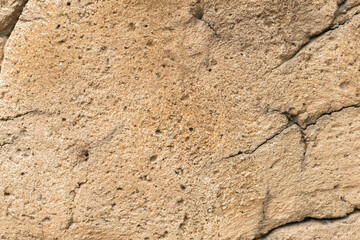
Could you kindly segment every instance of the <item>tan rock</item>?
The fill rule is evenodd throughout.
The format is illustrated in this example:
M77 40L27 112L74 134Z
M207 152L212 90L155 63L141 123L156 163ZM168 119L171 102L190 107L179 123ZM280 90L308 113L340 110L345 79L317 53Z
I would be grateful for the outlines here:
M13 1L5 0L0 0L0 54L0 64L3 60L4 52L4 48L6 41L10 35L27 1L25 0L11 0Z
M359 67L360 2L356 0L263 1L142 1L118 0L98 1L89 0L69 1L30 0L26 1L1 1L1 21L8 31L3 37L4 53L1 75L0 123L0 192L0 236L5 239L250 239L265 237L271 239L296 239L300 237L334 239L348 236L358 240L360 232L355 230L346 234L347 229L357 227L359 218L357 211L360 205L360 150L356 144L360 140ZM315 219L333 219L328 228Z
M333 219L317 220L312 219L303 223L298 223L292 224L280 229L276 230L263 239L283 240L281 239L291 240L304 239L302 240L325 239L357 239L359 236L359 224L360 219L359 212L354 213L341 219L331 220Z

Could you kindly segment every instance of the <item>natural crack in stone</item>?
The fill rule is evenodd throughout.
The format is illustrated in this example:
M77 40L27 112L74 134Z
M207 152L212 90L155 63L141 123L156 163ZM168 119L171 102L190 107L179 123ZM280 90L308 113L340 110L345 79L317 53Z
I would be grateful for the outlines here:
M326 113L321 114L315 121L314 123L309 124L304 127L300 126L295 120L297 116L292 116L291 114L287 113L280 113L284 115L285 115L288 120L288 124L282 129L269 138L268 138L252 150L245 151L241 151L236 154L225 157L224 160L235 157L242 154L252 154L259 148L264 145L290 127L294 125L298 126L302 134L302 138L304 142L305 146L304 153L304 158L306 154L307 144L305 140L304 130L305 130L310 126L315 125L318 120L325 116L331 115L334 113L340 112L346 109L356 108L360 108L359 106L352 105L354 106L350 106L342 107L341 109ZM276 112L280 112L278 111L273 111Z
M360 201L359 187L360 93L358 68L360 61L356 54L360 49L359 0L255 1L188 0L184 1L94 1L90 0L70 1L0 1L0 15L9 19L5 36L11 35L5 46L6 56L2 62L1 81L5 90L1 92L0 111L0 238L11 239L228 239L313 239L317 236L326 239L359 238L358 226Z
M8 116L2 117L1 116L0 121L10 121L15 120L15 119L24 117L28 115L42 115L46 113L36 110L30 110L32 111L28 111L24 113L20 113L13 116Z
M11 34L17 23L20 16L28 1L29 0L21 0L9 1L4 0L0 1L0 26L1 24L0 31L0 63L2 63L5 54L4 52L4 48L6 44L7 40L11 35ZM1 70L1 64L0 66L0 72Z
M328 27L327 27L319 33L316 34L309 37L309 39L303 44L293 53L277 66L272 69L273 70L274 70L291 61L302 52L302 50L308 46L310 44L326 34L331 31L333 31L338 28L344 25L350 21L352 17L353 17L359 14L360 12L356 12L349 18L347 18L342 22L335 24L336 19L341 15L345 14L349 11L358 6L358 5L353 6L350 8L346 8L347 2L347 0L346 0L339 4L338 8L335 12L332 20Z
M353 209L355 210L349 213L344 216L336 218L319 218L321 219L313 218L306 218L301 221L288 223L286 224L273 229L271 231L264 235L260 237L256 238L257 240L274 239L283 239L290 236L277 236L276 232L290 228L302 227L304 225L308 223L314 224L314 225L319 223L322 224L331 225L338 222L343 222L343 221L348 219L355 215L359 215L360 210L358 209ZM303 239L307 239L312 236L310 236L305 233L307 235L299 236ZM335 226L337 227L339 232L342 232L341 225L339 226ZM326 229L323 234L321 235L326 235ZM343 233L344 236L347 233ZM291 232L288 234L291 235ZM339 237L341 236L337 236L335 237Z

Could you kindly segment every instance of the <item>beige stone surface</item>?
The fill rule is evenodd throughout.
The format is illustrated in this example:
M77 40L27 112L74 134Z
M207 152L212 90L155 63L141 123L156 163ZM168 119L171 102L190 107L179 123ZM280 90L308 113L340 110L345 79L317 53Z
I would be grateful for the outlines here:
M27 2L26 0L0 0L0 54L0 62L4 61L3 60L4 52L4 48L5 44L16 24L20 15L21 14L24 7Z
M302 223L298 223L289 225L280 229L276 230L263 239L281 240L282 239L293 240L304 239L302 240L324 239L328 239L332 240L339 239L357 239L359 235L358 230L360 226L359 220L360 218L358 211L343 219L331 220L332 219L321 220L317 220L311 219L306 222Z
M0 90L0 234L1 239L154 239L360 239L359 223L360 193L360 94L359 84L360 48L360 0L323 0L291 1L147 0L72 0L66 1L30 0L26 1L0 1L1 47L4 57L1 65Z

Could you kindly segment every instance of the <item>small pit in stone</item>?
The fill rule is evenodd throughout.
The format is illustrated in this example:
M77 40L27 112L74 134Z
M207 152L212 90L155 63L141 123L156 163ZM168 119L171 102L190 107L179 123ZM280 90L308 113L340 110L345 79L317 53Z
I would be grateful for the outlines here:
M345 90L347 90L351 87L351 83L347 81L343 82L339 84L340 89Z
M175 173L178 175L182 175L183 173L183 169L181 168L177 168L176 170L175 168Z
M156 155L152 155L154 156L151 156L149 160L152 162L156 160L158 156Z
M135 30L135 28L136 28L134 23L130 22L132 23L129 23L129 29L131 30Z
M89 157L89 150L87 149L83 149L81 152L81 154L79 156L81 160L79 161L84 162L88 161Z

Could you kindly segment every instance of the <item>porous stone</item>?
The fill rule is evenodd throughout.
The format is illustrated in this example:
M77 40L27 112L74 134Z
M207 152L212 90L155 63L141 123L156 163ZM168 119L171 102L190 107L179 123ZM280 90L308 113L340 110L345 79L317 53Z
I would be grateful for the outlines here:
M117 1L72 0L64 1L36 0L0 1L0 54L3 58L0 79L0 237L4 239L194 239L359 239L360 177L360 111L359 68L360 0L254 1L162 0Z

